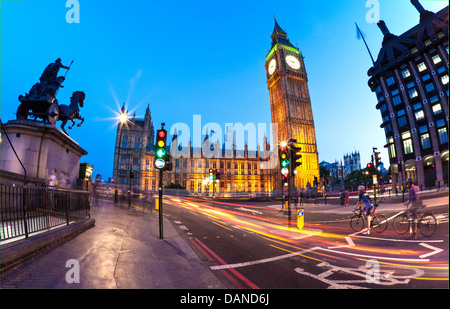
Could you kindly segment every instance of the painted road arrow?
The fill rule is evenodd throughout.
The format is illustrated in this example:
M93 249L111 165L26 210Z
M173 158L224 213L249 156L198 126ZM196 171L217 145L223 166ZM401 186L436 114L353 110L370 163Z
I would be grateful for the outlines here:
M445 250L438 248L437 248L428 244L424 243L422 243L418 244L429 249L433 250L433 251L423 255L419 256L419 258L423 258L428 257L432 255L434 255L443 251Z

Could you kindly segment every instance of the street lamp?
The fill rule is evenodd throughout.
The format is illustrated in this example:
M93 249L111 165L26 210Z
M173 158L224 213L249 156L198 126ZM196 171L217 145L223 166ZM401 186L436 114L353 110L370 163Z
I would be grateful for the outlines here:
M120 155L121 146L122 138L123 126L128 120L128 115L125 111L125 105L122 106L121 112L118 118L119 122L119 128L120 132L119 139L118 143L119 143L117 160L116 163L116 169L115 190L115 196L114 203L118 204L118 186L119 170L118 170Z

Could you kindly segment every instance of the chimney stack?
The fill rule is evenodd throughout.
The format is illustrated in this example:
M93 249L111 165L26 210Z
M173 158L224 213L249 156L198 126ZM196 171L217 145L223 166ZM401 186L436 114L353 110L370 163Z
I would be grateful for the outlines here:
M420 13L424 12L425 11L424 7L420 4L419 0L411 0L411 2L415 7L418 11Z
M390 34L391 34L386 25L384 21L382 20L378 21L377 24L378 26L382 32L384 36L386 36Z

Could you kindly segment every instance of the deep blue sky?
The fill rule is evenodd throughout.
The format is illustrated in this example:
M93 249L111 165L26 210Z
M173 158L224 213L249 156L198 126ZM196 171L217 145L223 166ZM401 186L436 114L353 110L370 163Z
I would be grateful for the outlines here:
M66 0L1 0L1 118L4 123L15 118L19 94L24 94L37 82L45 67L59 56L65 65L75 61L58 96L59 104L68 104L73 91L80 90L86 93L85 107L80 112L87 119L82 127L76 127L68 134L90 153L81 160L94 165L94 175L100 173L104 178L112 177L116 114L123 102L141 118L149 103L156 130L163 121L169 129L173 123L184 122L192 128L193 115L201 115L203 124L216 121L225 132L225 123L271 123L270 104L264 65L265 56L270 47L275 15L279 24L288 34L289 40L303 52L308 75L320 161L334 162L348 152L360 150L363 166L369 161L372 147L377 147L387 157L384 132L380 128L381 116L375 108L376 98L367 85L367 71L372 63L362 40L356 39L355 21L359 25L375 58L381 46L382 35L377 25L366 21L366 14L371 8L366 6L366 0L278 1L226 1L80 0L80 24L66 23ZM418 23L420 16L409 0L379 0L380 16L393 34L401 34ZM448 5L448 1L422 0L422 5L427 9L435 12Z

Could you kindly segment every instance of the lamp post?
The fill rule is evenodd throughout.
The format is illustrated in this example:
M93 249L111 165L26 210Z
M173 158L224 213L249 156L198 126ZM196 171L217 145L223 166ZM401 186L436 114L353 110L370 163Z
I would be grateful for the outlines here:
M123 105L121 112L119 116L119 128L120 132L119 139L118 143L119 143L117 160L116 163L116 170L115 189L115 194L114 203L118 204L118 187L119 171L118 169L120 156L121 144L122 140L123 124L124 124L128 121L128 116L125 112L125 106Z

